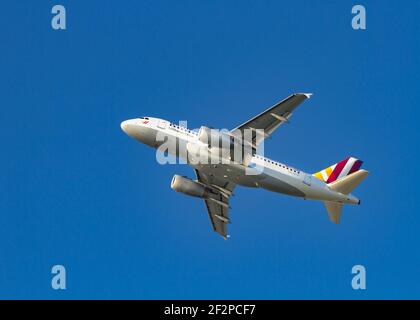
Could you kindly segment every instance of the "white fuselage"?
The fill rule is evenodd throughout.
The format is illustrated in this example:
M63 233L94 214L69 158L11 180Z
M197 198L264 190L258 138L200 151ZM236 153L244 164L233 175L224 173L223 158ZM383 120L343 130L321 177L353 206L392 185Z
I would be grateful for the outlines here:
M342 194L331 189L327 184L310 174L284 164L280 163L259 155L254 155L246 165L237 163L219 164L213 164L210 161L212 172L216 175L235 184L248 187L257 187L280 193L308 199L338 202L352 204L358 204L359 200L351 194ZM176 139L177 145L182 144L188 146L187 149L201 150L209 154L208 148L198 138L197 132L188 129L171 123L165 120L150 117L146 118L127 120L121 123L122 130L131 137L154 148L157 148L162 145L163 141L157 137L164 136ZM195 169L203 170L204 166L209 166L209 164L198 163L189 161L189 157L185 157L183 160ZM176 147L174 152L169 151L174 156L183 156L176 152Z

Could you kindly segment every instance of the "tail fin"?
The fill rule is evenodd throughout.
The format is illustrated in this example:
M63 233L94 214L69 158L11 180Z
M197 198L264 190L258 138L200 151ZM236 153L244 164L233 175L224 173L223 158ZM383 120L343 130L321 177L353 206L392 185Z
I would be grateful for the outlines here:
M358 171L362 164L364 162L353 157L349 157L325 169L313 174L317 178L326 183L329 184L335 181L351 174Z
M360 168L363 162L353 157L349 157L321 171L312 175L328 184L331 189L344 194L348 194L368 175L368 171L361 169ZM337 224L340 222L341 213L343 204L338 202L326 201L324 203L331 221Z

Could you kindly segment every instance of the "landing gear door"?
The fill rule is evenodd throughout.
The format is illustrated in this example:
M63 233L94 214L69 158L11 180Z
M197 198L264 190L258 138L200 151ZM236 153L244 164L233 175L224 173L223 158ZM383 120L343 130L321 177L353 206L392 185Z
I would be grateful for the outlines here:
M305 184L309 186L311 186L311 184L312 176L309 174L305 174L305 176L303 182Z

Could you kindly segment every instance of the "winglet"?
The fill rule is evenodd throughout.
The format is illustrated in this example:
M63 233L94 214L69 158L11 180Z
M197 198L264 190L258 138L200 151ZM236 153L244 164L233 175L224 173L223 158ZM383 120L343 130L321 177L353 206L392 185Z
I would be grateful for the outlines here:
M304 95L309 99L309 97L310 99L313 94L314 93L301 93Z

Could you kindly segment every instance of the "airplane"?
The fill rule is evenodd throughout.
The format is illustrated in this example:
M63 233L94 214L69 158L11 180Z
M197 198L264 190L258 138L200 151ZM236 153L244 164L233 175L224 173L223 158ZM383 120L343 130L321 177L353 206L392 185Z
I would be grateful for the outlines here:
M288 123L297 106L313 95L308 93L295 93L281 101L232 130L217 131L205 126L200 127L198 132L162 119L150 117L144 117L126 120L121 123L121 129L129 136L144 144L159 150L165 142L159 136L163 135L176 141L177 148L168 148L166 153L179 158L183 158L195 171L196 179L190 179L184 176L174 175L171 184L172 189L187 195L203 199L214 231L221 235L224 239L228 239L227 226L230 222L229 213L229 201L236 186L259 188L300 198L323 201L325 205L329 218L334 223L339 224L343 205L348 204L359 205L361 201L350 193L368 175L368 171L361 169L362 161L354 157L349 157L313 174L303 171L273 160L258 154L257 149L266 138L270 137L279 126ZM227 161L217 162L207 161L197 161L197 155L211 160L214 155L220 156L220 151L224 146L219 141L228 142ZM240 161L232 161L232 147L242 146ZM179 149L180 144L186 145L186 153L181 155ZM251 132L246 140L246 132Z

